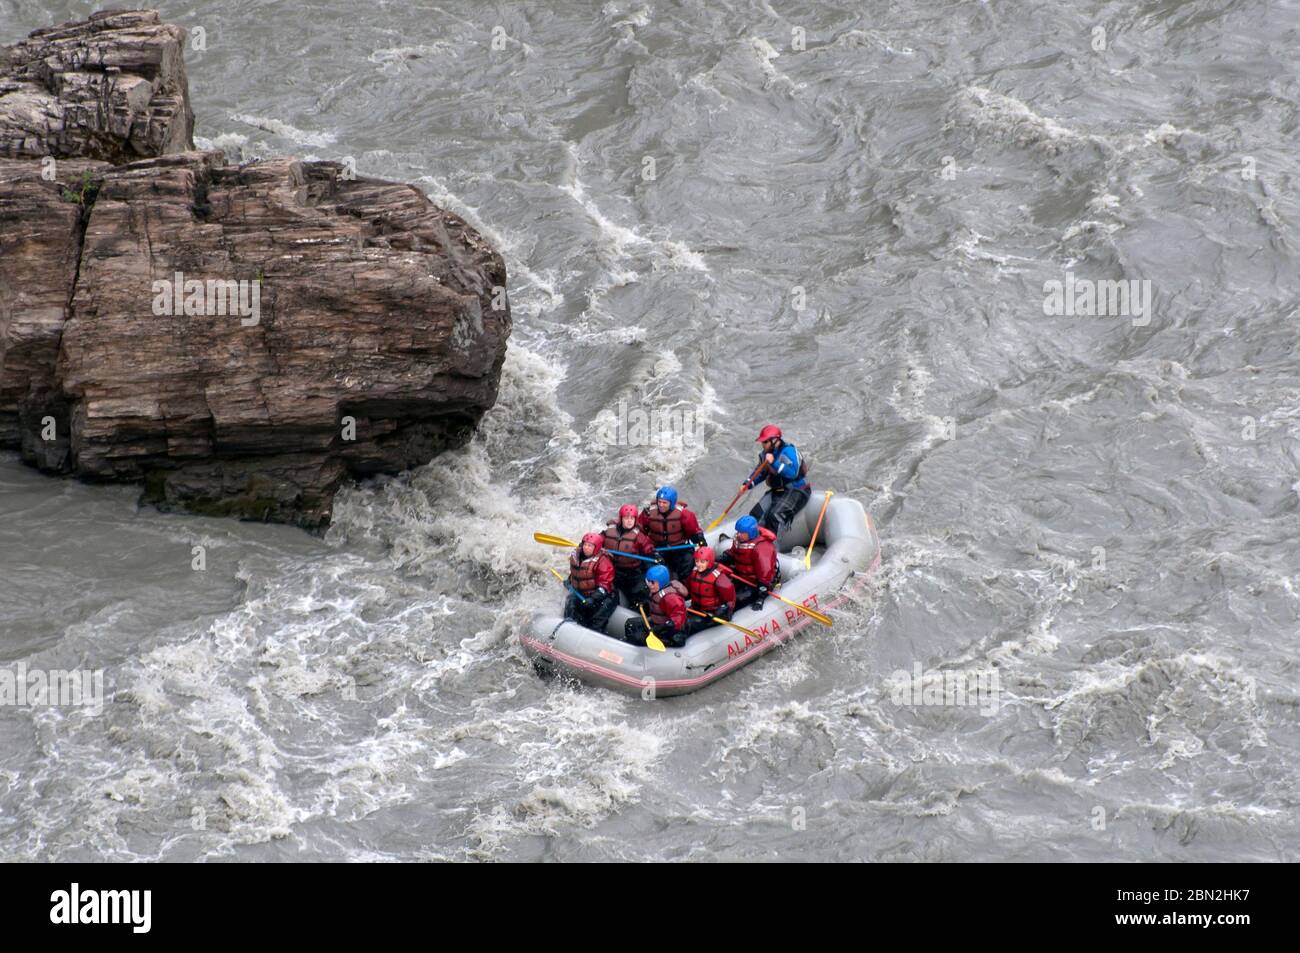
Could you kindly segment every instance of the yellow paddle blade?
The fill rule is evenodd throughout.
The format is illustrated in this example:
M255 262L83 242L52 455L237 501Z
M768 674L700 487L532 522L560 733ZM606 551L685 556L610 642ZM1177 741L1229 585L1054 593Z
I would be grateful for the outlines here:
M710 532L717 528L724 520L727 514L725 512L710 523L706 528L706 532Z
M577 547L577 543L562 537L538 532L534 532L534 538L537 542L548 545L568 547Z
M548 567L549 571L562 583L565 581L564 577L558 571L551 567Z
M652 650L661 652L666 651L664 644L654 633L649 631L651 627L643 607L639 603L637 607L646 626L647 630L646 646Z

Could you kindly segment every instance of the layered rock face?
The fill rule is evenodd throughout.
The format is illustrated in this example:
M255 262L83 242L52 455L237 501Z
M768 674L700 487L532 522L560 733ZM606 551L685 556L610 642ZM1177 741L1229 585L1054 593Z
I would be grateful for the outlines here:
M118 163L192 148L193 119L183 58L184 29L162 23L155 11L107 11L92 15L88 20L35 32L25 41L0 50L0 157L88 158Z
M120 108L111 85L100 87L102 110L89 110L80 94L96 84L61 73L57 86L78 93L63 114L81 117L54 130L6 127L6 95L0 92L0 143L95 144L87 160L0 159L0 446L18 447L26 461L49 471L145 483L145 498L161 505L318 527L328 522L333 495L346 478L407 469L467 440L482 415L495 401L510 325L504 262L472 229L410 186L347 176L339 164L276 159L230 168L219 153L187 151L192 125L179 52L183 34L147 13L105 15L37 34L14 50L57 48L58 64L132 64L154 98L138 93ZM154 159L118 162L138 148L157 150Z
M80 161L49 164L0 160L0 447L16 447L25 441L28 458L44 467L58 470L67 451L67 429L50 442L40 440L40 419L46 409L62 402L55 376L55 362L77 275L85 209L79 200L70 200L74 189L78 190L106 164ZM37 415L20 426L19 415L24 412Z

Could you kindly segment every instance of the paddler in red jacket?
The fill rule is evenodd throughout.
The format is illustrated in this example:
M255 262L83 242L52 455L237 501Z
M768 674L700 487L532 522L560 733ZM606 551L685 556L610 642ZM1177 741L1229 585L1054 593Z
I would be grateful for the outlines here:
M615 567L607 554L603 553L603 535L593 532L584 535L580 544L570 558L569 584L571 591L565 605L564 617L594 630L603 632L617 604L617 598L614 592Z
M647 613L651 630L667 647L682 647L689 633L686 609L687 588L679 581L671 580L666 567L658 565L651 567L644 577L650 597ZM625 622L625 640L637 645L645 645L647 630L641 618L633 618Z
M618 555L619 551L653 558L655 554L654 545L647 534L638 526L638 510L634 504L626 504L619 508L617 519L608 521L603 537L605 551L610 557L615 569L614 585L626 598L629 605L634 607L647 601L649 597L643 575L651 565L643 560Z
M692 543L696 546L706 545L706 540L695 514L683 503L678 506L678 493L673 486L663 486L657 491L654 504L642 510L638 519L639 525L647 533L656 549ZM684 579L692 570L692 552L690 548L685 548L659 553L675 578Z
M690 595L691 609L728 620L736 609L736 590L730 578L717 567L714 550L706 545L696 549L694 555L694 568L688 577L686 583ZM711 619L692 615L690 623L692 633L716 625Z
M739 579L735 580L738 602L756 609L762 609L769 591L778 582L779 566L774 533L766 527L760 527L755 517L746 515L736 522L735 533L730 549L719 558L719 563L735 570L736 574L758 585L751 585Z

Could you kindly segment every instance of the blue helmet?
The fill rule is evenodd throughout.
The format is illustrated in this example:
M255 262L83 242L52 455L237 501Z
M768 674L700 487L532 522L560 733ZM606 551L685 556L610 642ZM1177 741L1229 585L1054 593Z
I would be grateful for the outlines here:
M663 499L669 503L670 510L676 506L678 498L677 490L672 485L666 485L658 489L655 497L656 501Z
M745 534L748 538L753 539L758 536L758 522L756 518L747 514L736 522L735 527L735 532Z
M668 569L664 566L660 565L655 565L648 570L645 577L647 583L653 582L661 589L666 588L670 583L670 577Z

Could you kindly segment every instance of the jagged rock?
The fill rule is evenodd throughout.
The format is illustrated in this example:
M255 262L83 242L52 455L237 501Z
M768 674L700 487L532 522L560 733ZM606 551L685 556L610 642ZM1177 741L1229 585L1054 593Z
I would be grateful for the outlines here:
M135 10L98 12L86 20L32 33L28 39L0 51L0 158L41 157L97 159L116 163L193 149L193 119L183 58L184 28L162 23L157 12Z
M146 12L96 14L89 21L42 32L0 54L0 144L32 159L0 161L0 447L16 447L33 466L92 479L142 481L147 501L205 512L320 526L328 521L335 491L347 477L405 470L465 441L496 396L511 323L503 260L475 231L411 186L348 176L337 163L273 159L232 168L220 153L186 151L192 127L180 51L183 32ZM31 118L37 100L41 115L61 118L43 126ZM148 89L121 82L126 73L148 82ZM81 149L90 161L54 159ZM102 69L120 66L116 79Z

